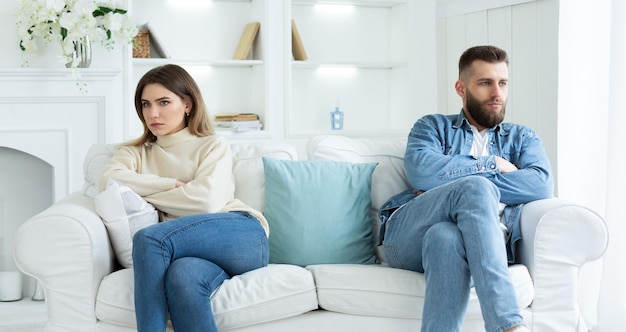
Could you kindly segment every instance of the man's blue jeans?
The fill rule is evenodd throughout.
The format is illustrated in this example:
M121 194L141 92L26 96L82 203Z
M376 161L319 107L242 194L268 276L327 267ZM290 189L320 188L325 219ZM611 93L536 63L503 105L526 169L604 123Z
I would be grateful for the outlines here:
M135 304L138 332L154 332L165 331L169 309L173 326L176 331L218 331L213 317L210 296L220 286L222 282L232 276L266 266L269 259L269 246L265 232L258 220L246 213L240 212L205 214L188 216L157 224L143 229L136 233L133 240L133 260L135 293Z
M386 256L390 266L424 273L427 285L423 313L422 331L445 332L460 331L467 308L472 277L480 303L486 331L499 332L524 323L519 311L515 292L509 278L504 237L499 225L498 206L500 195L498 188L488 180L479 176L470 176L425 192L396 210L387 224L383 243Z

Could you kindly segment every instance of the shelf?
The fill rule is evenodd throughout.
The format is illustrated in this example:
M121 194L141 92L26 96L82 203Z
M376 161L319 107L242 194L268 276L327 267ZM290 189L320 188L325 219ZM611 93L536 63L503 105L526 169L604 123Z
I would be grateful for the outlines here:
M0 68L0 81L4 81L43 80L49 81L68 80L76 80L71 69L65 68L52 69L44 68ZM84 68L79 68L78 70L83 81L91 81L95 80L110 81L114 79L122 73L122 69L106 69Z
M353 68L366 69L391 69L401 67L406 67L406 63L365 62L335 62L327 63L307 61L293 61L292 63L294 68L299 69L315 69L321 67Z
M407 134L407 130L378 130L374 133L370 130L334 130L329 129L325 130L318 130L304 131L296 133L289 133L286 137L293 138L302 138L307 139L314 136L319 135L338 135L351 137L356 138L370 138L374 136L378 138L384 137L385 138L390 138L399 139L406 138Z
M305 138L315 135L343 135L353 137L383 136L390 137L405 137L408 130L406 123L412 123L414 114L406 110L412 109L410 95L411 71L414 67L409 56L413 40L409 26L411 1L403 0L292 0L291 16L296 22L309 59L302 61L290 61L291 80L289 105L285 116L287 123L285 134L290 138ZM341 108L345 115L343 130L334 130L330 128L329 114L333 109L339 99ZM317 4L344 5L355 8L317 8Z
M271 138L271 135L265 130L259 130L239 132L231 131L233 130L215 128L215 133L220 136L228 137L247 138L262 139Z
M314 5L318 4L341 5L347 5L369 7L391 7L406 4L408 0L296 0L292 1L292 5Z
M413 121L412 104L412 83L416 66L410 57L418 32L411 30L415 0L290 0L286 1L254 0L238 5L239 0L224 1L221 5L192 8L180 8L164 0L158 0L160 6L154 6L152 1L137 0L139 12L154 25L155 32L169 48L171 59L139 58L132 59L135 83L151 67L171 63L187 67L196 80L211 113L228 112L251 112L259 114L265 123L262 131L240 133L218 130L218 134L234 139L249 140L269 138L306 138L319 134L338 134L356 137L378 136L405 137L407 132L406 123ZM231 60L245 25L254 21L261 22L261 27L251 60ZM292 61L290 30L292 18L296 22L308 57L305 61ZM341 99L341 106L347 115L345 130L334 131L329 128L328 113L333 109L337 99ZM182 45L179 37L187 31L195 31L199 38L192 43ZM172 17L185 17L184 26L172 27L166 25ZM332 8L341 5L355 8Z
M138 65L150 66L154 66L163 65L171 63L175 63L182 66L200 66L223 67L251 67L256 66L263 65L263 60L210 60L206 61L192 60L177 60L169 58L133 58L133 64Z

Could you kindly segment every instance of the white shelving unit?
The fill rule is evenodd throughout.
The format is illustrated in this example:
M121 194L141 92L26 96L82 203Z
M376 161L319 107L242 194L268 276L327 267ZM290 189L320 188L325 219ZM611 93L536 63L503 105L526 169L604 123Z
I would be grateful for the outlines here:
M329 63L310 61L294 61L292 64L294 69L316 69L320 67L335 68L347 68L353 67L359 69L392 69L397 68L406 67L406 63L394 63L366 62L333 62Z
M339 133L330 129L330 114L337 104L344 113L344 122L341 134L351 136L404 135L408 132L407 121L415 121L413 113L407 119L406 110L411 107L408 93L410 72L408 51L411 46L410 32L407 28L410 12L407 1L336 1L293 0L291 7L291 18L295 21L308 57L306 61L292 61L288 107L286 114L287 124L286 137L304 138L319 134Z
M229 0L199 2L164 0L135 0L132 4L132 16L140 23L148 23L171 58L164 59L133 59L133 72L129 86L133 89L140 77L152 67L168 63L176 63L187 68L198 82L210 112L214 114L221 113L253 112L259 114L264 126L261 132L227 135L245 140L268 138L302 142L317 134L339 134L349 136L387 136L404 137L419 114L416 109L423 100L428 99L426 112L436 111L429 106L436 103L436 85L430 91L418 91L417 76L434 76L435 68L424 70L424 62L435 60L435 1L428 2L401 0ZM246 60L231 60L245 26L254 20L261 23L252 56ZM291 50L291 19L296 22L308 59L294 62ZM344 128L341 132L330 130L330 112L334 110L337 100L344 115ZM418 23L413 23L422 15L431 19L429 28L422 32ZM132 113L129 120L138 134L142 128ZM418 48L424 45L429 47L416 55Z
M172 63L185 67L195 79L201 90L210 113L257 113L265 124L267 110L266 91L265 49L264 45L268 35L265 22L266 4L265 0L229 1L208 1L136 0L132 4L133 18L139 23L148 23L151 32L159 41L169 58L134 58L131 87L133 90L139 80L147 71L156 66ZM234 54L246 24L254 21L261 22L261 27L248 60L233 60ZM248 133L244 136L266 137L268 128L266 124L262 132ZM141 128L136 118L128 121L135 126L134 131L140 134Z
M250 67L263 65L263 60L205 60L207 61L199 60L190 60L178 59L174 60L170 58L134 58L133 62L135 66L147 66L151 67L168 64L174 62L182 66L197 66L220 67L230 67L234 68L241 67Z
M291 4L298 5L308 5L323 4L346 5L364 6L375 7L389 7L401 4L406 4L408 0L293 0Z

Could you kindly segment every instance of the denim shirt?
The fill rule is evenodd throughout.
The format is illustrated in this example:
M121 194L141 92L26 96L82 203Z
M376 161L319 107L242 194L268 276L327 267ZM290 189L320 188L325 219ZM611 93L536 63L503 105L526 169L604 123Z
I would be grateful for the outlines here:
M424 116L415 123L409 135L404 160L405 167L411 188L393 196L380 208L379 217L382 223L378 243L382 244L386 223L394 210L418 196L412 191L417 190L425 191L467 176L483 176L495 184L500 190L501 202L506 204L503 221L508 230L507 247L508 259L510 263L515 262L515 243L521 239L520 218L523 204L536 200L553 197L553 182L550 163L541 141L534 131L522 125L507 123L502 123L489 130L488 145L489 155L476 158L470 154L473 142L473 132L462 110L458 115L449 115L435 114ZM517 171L501 173L496 164L496 155L506 159L517 167Z

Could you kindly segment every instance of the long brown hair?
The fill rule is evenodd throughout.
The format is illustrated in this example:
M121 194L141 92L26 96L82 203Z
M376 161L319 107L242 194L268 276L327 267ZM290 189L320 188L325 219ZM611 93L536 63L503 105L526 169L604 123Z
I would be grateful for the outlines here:
M207 109L200 91L195 81L187 71L178 65L172 64L168 64L162 66L156 67L147 72L138 82L135 93L134 101L136 112L143 125L144 133L138 138L128 143L128 145L141 145L147 143L156 141L157 137L152 134L149 129L143 116L142 107L142 94L146 85L158 83L184 100L189 100L193 103L189 114L186 118L186 125L191 133L197 136L207 136L214 135L214 128Z

